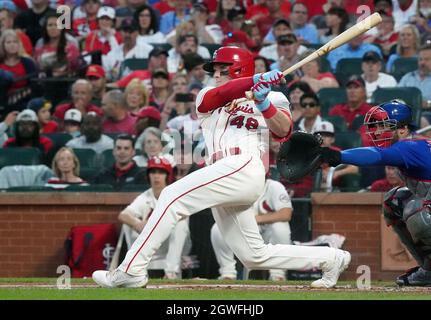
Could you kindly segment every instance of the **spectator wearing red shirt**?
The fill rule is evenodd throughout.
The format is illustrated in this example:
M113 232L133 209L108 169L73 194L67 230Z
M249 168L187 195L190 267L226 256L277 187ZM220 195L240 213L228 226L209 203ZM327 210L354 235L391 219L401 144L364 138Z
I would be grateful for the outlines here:
M117 89L107 92L104 96L102 102L102 108L106 117L102 125L104 133L126 133L132 136L135 132L134 128L137 117L131 115L128 110L127 105L125 98L124 93Z
M395 22L393 16L383 11L379 11L382 18L382 22L376 26L377 34L368 36L363 41L380 45L382 52L385 57L388 57L390 53L392 47L398 43L399 33L394 31Z
M83 10L85 14L85 17L80 17L76 19L73 19L72 24L72 28L75 35L79 37L84 37L88 35L92 31L96 30L98 24L96 16L97 16L99 8L101 7L101 0L83 0L82 5Z
M220 25L224 33L225 33L229 32L229 28L228 13L230 10L236 7L242 7L242 4L240 0L219 0L218 3L215 17L213 23Z
M250 19L256 21L256 20L269 14L269 12L268 8L266 4L266 0L259 0L258 3L248 6L247 7L246 19ZM290 1L284 0L282 0L280 8L282 12L285 17L289 17L291 12L291 6Z
M92 93L92 87L91 83L87 80L83 79L77 79L72 86L72 102L68 103L61 104L57 106L53 115L55 120L61 124L64 120L64 116L67 110L76 108L80 111L82 116L86 114L91 111L94 111L97 115L102 116L104 112L100 108L92 104L91 105Z
M16 16L17 12L17 8L12 1L8 1L2 0L4 1L0 1L0 34L8 29L13 29L14 20ZM33 45L29 37L23 32L19 30L16 30L17 34L19 37L26 53L31 57L33 53Z
M122 42L122 38L121 33L116 31L114 26L115 22L115 9L107 6L102 6L97 13L97 25L95 29L87 36L85 40L84 51L89 52L100 50L102 55L106 55L113 49L119 46Z
M338 104L332 107L329 112L329 116L339 116L345 119L345 120L349 129L350 128L354 119L358 116L364 116L372 106L366 103L366 95L365 82L360 76L355 75L351 76L346 84L347 98L347 103Z
M373 192L386 192L395 187L400 186L404 186L404 182L401 179L398 174L398 169L395 167L389 166L385 166L385 178L374 181L370 187L370 191Z
M262 37L265 37L266 35L270 30L275 22L279 19L284 18L284 14L281 9L281 6L282 0L265 0L265 5L268 10L268 13L263 16L259 17L261 18L256 19L256 23L259 28Z
M37 68L33 60L28 57L24 51L22 44L15 30L9 29L2 32L0 39L0 69L10 72L14 77L15 79L20 78L28 77L27 79L23 79L19 81L14 82L10 88L9 87L10 92L27 86L30 77L36 77Z
M153 8L159 11L160 15L160 16L165 14L166 13L171 11L175 11L175 8L171 0L161 0L154 4L153 3Z
M40 136L39 129L39 125L38 118L35 112L29 109L26 109L18 114L15 125L15 137L11 137L4 143L3 148L16 147L31 147L40 149L43 154L48 154L52 149L54 145L52 141L48 137Z
M43 134L49 133L53 133L58 131L58 125L56 121L51 120L51 114L50 110L52 107L52 103L44 98L35 98L30 100L26 108L32 110L36 113L38 117L38 121L40 125L40 133Z

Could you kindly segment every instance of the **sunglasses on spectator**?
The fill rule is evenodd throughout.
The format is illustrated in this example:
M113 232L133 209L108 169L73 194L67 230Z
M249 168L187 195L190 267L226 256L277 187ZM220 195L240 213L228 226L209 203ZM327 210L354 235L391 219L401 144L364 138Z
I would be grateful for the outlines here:
M301 103L301 107L306 108L308 107L313 108L318 106L318 104L314 102L310 102L308 103Z

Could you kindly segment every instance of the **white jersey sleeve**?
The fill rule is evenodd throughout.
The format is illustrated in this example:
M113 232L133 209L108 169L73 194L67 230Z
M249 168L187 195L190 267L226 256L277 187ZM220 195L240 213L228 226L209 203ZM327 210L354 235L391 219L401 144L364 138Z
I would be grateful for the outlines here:
M126 209L127 210L133 214L136 218L143 220L145 220L153 210L155 205L152 200L151 197L150 193L151 189L149 189L137 197Z
M275 91L271 91L268 95L268 97L271 102L274 106L287 112L291 115L290 107L290 103L286 96L281 92Z
M208 86L199 91L199 92L196 98L196 113L200 121L202 121L207 117L211 115L211 112L204 113L200 112L199 112L198 108L203 101L204 96L209 90L214 88L215 87Z
M268 187L266 191L265 197L268 202L268 204L275 212L284 208L292 208L292 204L291 199L287 192L285 188L280 182L269 179L267 181Z

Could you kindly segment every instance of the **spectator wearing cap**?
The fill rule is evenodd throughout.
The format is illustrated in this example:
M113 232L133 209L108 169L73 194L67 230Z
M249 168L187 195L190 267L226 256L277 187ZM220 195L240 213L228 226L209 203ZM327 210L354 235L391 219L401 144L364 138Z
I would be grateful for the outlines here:
M156 12L149 4L144 4L135 11L134 15L134 19L138 22L139 34L137 41L138 43L143 42L153 44L160 43L166 43L166 38L164 34L159 30L159 20Z
M362 78L364 79L366 86L367 98L367 102L371 103L372 99L372 95L377 88L394 87L397 85L397 81L393 76L380 72L382 69L382 59L375 51L370 51L365 53L362 59L362 72L363 70Z
M14 20L16 17L18 9L14 3L10 0L0 0L0 34L6 30L14 28ZM19 31L21 30L16 30L17 34L19 37L26 53L30 56L34 55L33 54L33 45L30 39L25 32Z
M102 55L103 66L107 74L108 79L114 80L127 74L120 74L121 64L127 59L135 58L148 59L150 53L154 46L144 43L137 44L138 30L138 24L131 18L125 18L121 23L120 28L123 40L123 44L113 49L104 58Z
M97 29L98 25L98 12L102 5L101 0L83 0L81 7L83 11L84 15L83 17L77 17L72 20L72 29L75 35L79 38L85 37L91 32Z
M184 63L184 67L187 73L188 79L188 83L198 83L203 87L208 86L210 82L213 82L212 77L209 76L203 68L205 61L199 54L195 53L190 53L183 56Z
M134 134L134 126L136 121L136 117L131 115L128 109L124 94L121 90L116 89L108 92L104 95L102 102L102 108L104 112L105 118L102 125L104 133L126 133L132 135Z
M150 104L156 106L159 110L163 110L167 101L171 94L169 89L170 85L170 79L169 75L167 71L163 69L159 69L152 72L151 86L152 88L150 98Z
M292 34L293 32L287 19L281 18L283 19L279 19L274 23L272 29L266 34L264 42L267 43L272 43L260 49L259 55L263 56L268 59L276 61L279 57L277 52L277 48L278 44L276 39L283 35ZM303 53L308 50L306 47L300 44L297 51L298 55Z
M54 119L61 124L63 123L65 112L71 109L78 109L83 116L88 112L92 111L100 116L104 115L102 109L91 103L93 93L91 83L87 80L83 79L79 79L72 84L71 92L72 102L68 103L61 104L57 106L53 115Z
M399 36L399 33L394 30L394 26L395 24L393 16L389 13L383 11L379 11L382 18L382 22L376 26L377 31L376 34L370 35L365 38L364 42L374 43L379 45L382 50L383 56L388 57L393 46L397 44Z
M102 55L106 55L112 50L118 47L122 42L122 38L120 32L115 31L115 9L111 7L105 6L101 6L97 13L97 24L96 28L91 31L85 39L84 50L87 53L100 50Z
M169 55L167 63L169 73L174 73L178 72L180 66L183 66L183 56L187 54L194 53L198 53L202 58L207 59L211 58L210 54L207 48L199 45L198 39L195 34L186 34L178 37L176 41L176 45L168 51Z
M15 18L14 24L14 28L19 29L24 32L28 35L34 47L37 40L42 37L43 23L46 18L47 14L54 14L55 10L49 7L49 0L31 0L31 8L23 11Z
M19 113L16 119L15 126L15 137L12 137L7 140L6 141L3 146L4 148L15 147L29 147L38 148L43 154L47 155L52 149L54 145L51 139L40 135L40 126L37 115L33 110L29 109L25 109Z
M94 150L97 154L101 154L106 150L113 149L114 145L113 139L103 133L102 118L94 112L89 112L83 116L81 127L81 136L74 138L66 143L66 146L75 149L89 149Z
M82 116L80 111L76 109L71 109L67 111L66 112L64 118L64 132L69 134L74 138L79 137L81 133L80 132L81 128Z
M420 35L418 29L413 24L409 24L402 27L399 31L399 35L398 42L396 48L396 52L390 55L387 62L386 67L386 71L391 74L392 71L393 62L399 58L415 58L418 56L418 52L420 48Z
M349 22L349 16L347 12L344 8L340 7L332 7L325 13L325 20L327 28L326 32L320 36L319 43L326 43L328 42L346 30ZM372 42L374 41L369 41Z
M322 139L321 147L327 147L337 151L341 151L341 149L334 145L335 141L335 132L333 124L327 121L321 121L314 129L313 134L319 134ZM359 171L359 167L351 165L347 165L341 169L335 170L330 185L333 186L337 186L341 183L340 178L345 175L352 174L357 174ZM321 165L322 171L322 175L321 186L322 190L327 190L328 184L327 178L330 170L330 166L325 163Z
M298 49L300 44L294 34L288 34L277 37L277 49L278 59L270 66L271 70L277 69L281 70L285 70L299 61Z
M401 79L398 85L400 87L415 87L421 90L423 101L423 107L429 107L431 103L431 44L428 44L421 47L419 51L418 64L418 69L410 72L404 75Z
M50 101L43 98L34 98L28 102L27 109L33 110L37 115L40 126L40 133L42 134L53 133L58 131L58 125L56 121L51 120L51 112L52 104Z
M300 99L300 105L303 110L302 117L298 124L299 129L309 133L313 133L318 126L319 126L322 121L320 114L320 103L318 97L313 93L304 93Z
M149 127L159 128L161 120L161 116L160 111L156 108L152 106L146 106L142 108L141 108L137 114L137 119L135 125L135 129L136 135L137 137L141 135L144 130Z
M139 79L132 79L126 87L124 95L125 95L125 99L128 111L132 114L136 116L139 111L142 107L147 106L149 101L149 91L144 83Z
M137 165L133 158L136 154L134 146L134 140L132 136L127 134L122 134L117 136L114 143L113 154L115 161L114 165L111 167L103 169L99 172L93 182L97 184L108 184L112 186L117 190L122 189L124 186L132 184L147 184L146 172L139 167Z
M167 35L169 33L184 21L187 21L191 19L189 7L190 5L190 0L172 0L172 5L176 10L168 12L161 16L160 23L160 30L163 34Z
M29 79L37 77L37 68L34 62L25 52L19 37L16 31L12 29L8 29L3 31L0 37L0 69L11 73L15 80L9 89L8 93L25 87L29 84Z
M376 46L372 44L363 42L364 36L362 35L354 38L350 42L345 44L330 52L327 56L327 58L330 63L332 70L335 72L338 61L344 58L362 58L365 53L369 51L374 51L382 56L380 49Z
M312 23L308 23L308 9L304 3L297 2L292 5L292 12L290 18L291 25L295 34L298 38L301 43L319 43L319 37L318 32L316 28Z
M256 19L256 23L259 28L262 37L264 37L268 33L275 21L284 17L284 15L281 9L281 6L282 0L263 0L265 1L265 5L268 10L267 14Z
M348 128L351 128L352 123L354 119L358 116L364 116L369 110L372 106L366 102L366 92L365 83L362 77L354 75L349 78L346 84L347 99L347 103L338 104L332 107L329 111L329 116L339 116L345 119Z
M318 58L304 65L301 69L304 75L301 77L301 81L308 83L314 92L318 92L321 88L333 88L340 87L334 75L330 72L320 72L321 60L322 59ZM300 61L310 55L313 51L308 50L298 57Z
M87 80L91 83L92 87L92 103L98 106L101 106L101 101L106 91L106 75L104 70L102 66L95 64L91 64L93 65L88 66L85 76Z

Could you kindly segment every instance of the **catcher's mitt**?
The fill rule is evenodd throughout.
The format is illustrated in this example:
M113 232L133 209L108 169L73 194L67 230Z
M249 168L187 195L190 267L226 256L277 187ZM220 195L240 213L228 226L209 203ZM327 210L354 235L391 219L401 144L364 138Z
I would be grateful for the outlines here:
M277 161L277 167L281 175L289 182L294 182L311 173L319 167L322 163L321 154L321 146L320 148L321 141L318 136L301 131L296 131L291 135L290 139L282 144L279 153Z

